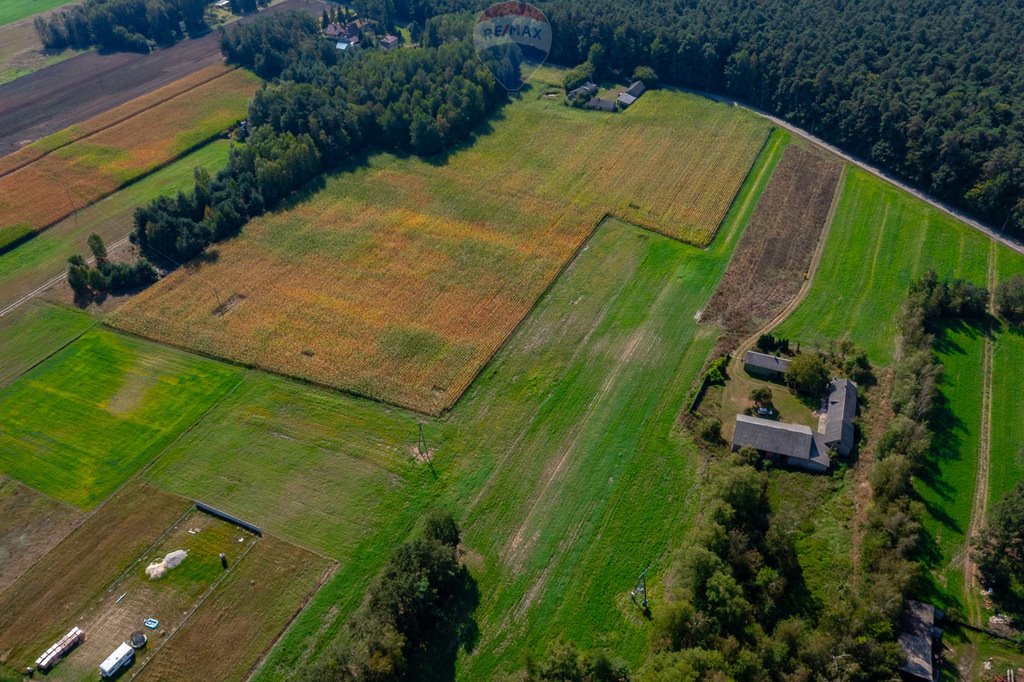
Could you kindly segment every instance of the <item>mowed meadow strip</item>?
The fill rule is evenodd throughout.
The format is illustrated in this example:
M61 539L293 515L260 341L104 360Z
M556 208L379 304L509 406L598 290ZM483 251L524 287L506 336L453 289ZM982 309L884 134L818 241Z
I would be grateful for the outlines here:
M260 81L253 75L241 70L231 70L197 84L196 76L185 79L188 83L160 96L155 93L142 98L146 102L124 105L119 113L107 113L94 120L44 139L32 148L17 152L9 160L0 162L0 201L0 249L46 227L145 174L169 162L205 141L214 137L245 116L247 103Z
M426 160L379 154L353 170L328 178L325 188L293 206L249 223L241 237L217 247L208 262L175 272L118 311L111 323L131 332L425 412L438 414L451 406L605 216L611 214L684 241L702 245L710 241L770 131L770 125L752 114L678 92L652 91L622 115L574 110L531 92L508 107L475 142L443 159Z

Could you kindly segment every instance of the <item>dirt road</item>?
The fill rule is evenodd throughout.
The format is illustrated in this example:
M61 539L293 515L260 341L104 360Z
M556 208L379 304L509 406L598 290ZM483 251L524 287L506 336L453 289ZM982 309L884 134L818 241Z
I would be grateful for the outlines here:
M200 38L185 40L169 48L157 50L149 55L134 53L85 53L0 86L0 156L8 154L27 143L61 130L156 89L220 61L219 32L213 31ZM285 0L263 10L260 14L288 9L305 9L318 15L323 5L320 0ZM238 21L250 21L254 17L246 17Z

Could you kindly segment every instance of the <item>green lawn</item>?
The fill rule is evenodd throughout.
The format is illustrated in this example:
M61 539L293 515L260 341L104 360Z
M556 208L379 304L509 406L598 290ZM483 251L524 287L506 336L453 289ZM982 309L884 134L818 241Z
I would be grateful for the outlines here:
M0 26L7 24L62 5L69 4L69 0L3 0L0 4Z
M992 427L989 478L989 506L1006 494L1018 480L1024 479L1024 392L1020 388L1024 375L1024 329L1003 327L997 337L993 357L992 394ZM1000 248L997 253L997 282L1017 273L1024 274L1024 257L1008 248Z
M12 382L25 371L80 335L96 322L86 314L75 310L38 301L31 301L0 319L0 389Z
M86 240L90 233L96 232L109 244L127 235L132 230L134 210L157 196L191 188L194 168L202 166L214 174L225 164L231 143L222 139L212 143L176 161L104 199L77 212L9 252L0 254L0 306L10 302L40 285L66 268L66 259L73 253L87 254Z
M105 498L220 399L238 382L241 372L234 368L107 331L90 331L0 392L0 470L40 491L86 510Z
M848 334L854 342L865 348L874 364L890 365L894 357L897 319L910 281L934 266L940 277L964 277L983 287L986 282L989 241L987 237L885 182L859 169L851 168L847 174L843 191L814 283L806 299L776 331L806 345L825 342Z
M484 599L476 614L482 634L476 649L459 666L460 679L486 679L499 670L518 668L526 651L541 649L558 633L586 647L608 646L635 662L642 656L647 627L628 601L628 592L645 562L655 562L653 572L689 523L695 466L692 447L675 426L684 398L718 335L716 329L698 325L693 314L707 302L788 138L774 136L749 177L716 242L706 252L609 219L445 420L431 420L396 409L255 372L172 447L146 475L156 484L179 494L202 498L258 522L274 533L340 560L339 570L296 621L257 678L271 680L331 640L391 551L407 536L422 511L435 503L455 511L463 527L468 561ZM420 421L435 452L432 468L412 460Z

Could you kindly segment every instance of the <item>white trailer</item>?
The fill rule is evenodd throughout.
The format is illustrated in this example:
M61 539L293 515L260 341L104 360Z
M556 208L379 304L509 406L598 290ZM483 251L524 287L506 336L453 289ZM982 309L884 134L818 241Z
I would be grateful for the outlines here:
M105 679L113 678L134 661L135 650L126 642L122 642L99 666L100 676Z

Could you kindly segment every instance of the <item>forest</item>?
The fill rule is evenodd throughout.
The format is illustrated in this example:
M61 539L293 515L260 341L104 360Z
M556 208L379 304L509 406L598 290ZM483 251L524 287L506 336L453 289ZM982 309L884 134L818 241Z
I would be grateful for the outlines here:
M906 0L717 2L712 0L537 0L552 25L553 40L550 61L570 67L587 63L599 79L628 76L638 65L650 66L664 83L729 95L784 118L1009 233L1024 234L1024 69L1020 68L1020 36L1024 34L1024 5L1017 3L956 2L952 0L917 3ZM469 0L357 0L356 7L383 21L411 20L426 27L434 16L450 11L477 11L490 2Z
M47 17L37 16L33 24L43 44L47 49L58 50L69 48L82 49L94 46L107 50L149 52L154 45L172 43L183 37L181 25L190 35L208 30L205 22L206 0L88 0L82 4L78 4L54 13Z
M319 40L317 21L309 14L291 11L260 18L222 38L222 48L229 61L248 67L273 82L255 94L242 134L246 144L233 148L226 168L214 177L197 169L193 192L161 197L136 211L132 239L149 259L179 264L200 254L209 244L236 234L248 219L263 213L323 172L337 168L371 148L434 156L470 134L474 127L507 98L506 92L493 80L466 40L432 49L410 49L393 52L364 51L350 55L339 51L328 41Z

